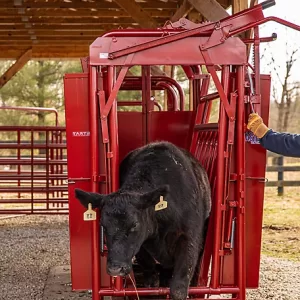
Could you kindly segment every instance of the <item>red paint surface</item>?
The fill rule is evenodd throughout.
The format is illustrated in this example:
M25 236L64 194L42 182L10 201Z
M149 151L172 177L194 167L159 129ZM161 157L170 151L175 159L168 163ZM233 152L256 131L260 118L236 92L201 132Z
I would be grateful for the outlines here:
M86 75L69 75L65 81L69 170L69 177L88 177L88 181L77 181L70 189L70 227L73 289L94 288L93 300L99 299L99 295L131 296L134 291L122 289L120 277L116 281L116 285L107 275L105 269L105 258L101 258L101 272L88 260L82 259L99 256L99 248L97 244L92 247L91 241L97 242L99 232L95 222L92 231L90 224L84 224L82 217L83 210L73 197L74 186L93 191L102 190L113 191L117 189L118 155L121 160L128 152L149 142L159 140L167 140L177 145L191 150L208 171L213 193L213 207L200 279L200 284L206 284L209 262L212 257L212 275L210 287L201 291L217 293L232 291L237 294L237 299L245 300L245 287L258 287L264 185L258 180L265 175L266 152L259 146L247 144L244 140L244 125L249 112L244 95L250 92L245 86L245 66L247 58L245 45L238 37L220 41L220 31L211 29L205 35L192 37L191 32L184 33L185 38L171 41L174 37L167 36L159 41L157 31L151 31L109 33L104 37L98 38L90 47L89 81ZM186 71L190 67L192 81L194 110L199 112L197 116L192 112L153 112L153 104L150 100L151 90L150 64L155 65L185 65ZM116 86L121 84L121 77L115 76L115 66L142 65L142 112L124 112L116 113L116 104L113 98L118 93ZM221 104L219 124L211 125L206 124L211 108L209 97L205 98L208 86L207 76L199 75L199 64L206 64L221 97ZM259 4L255 9L245 11L226 19L222 24L233 23L232 32L240 32L264 18ZM261 88L262 104L255 104L255 108L267 121L270 88L268 76L263 76L261 83L257 81L254 87ZM70 133L74 130L92 130L98 136L81 137L82 142L78 142ZM168 294L168 289L140 289L142 295ZM234 248L230 248L232 219L236 219L235 239ZM115 59L100 58L100 53L108 54L113 52L117 55ZM215 72L216 68L222 68L222 75L220 80ZM107 179L105 184L96 181L103 175ZM96 77L100 65L103 69L101 76ZM255 68L256 80L259 76L259 65ZM99 121L104 112L108 113L108 120L104 118ZM197 102L202 96L202 103L197 111ZM112 104L111 109L104 103L108 101ZM179 49L187 49L184 56ZM123 68L119 74L124 74L127 70ZM197 295L197 290L193 288L192 293ZM205 50L202 45L211 46ZM235 65L230 70L229 65ZM99 165L94 163L99 159ZM129 54L122 56L123 52Z

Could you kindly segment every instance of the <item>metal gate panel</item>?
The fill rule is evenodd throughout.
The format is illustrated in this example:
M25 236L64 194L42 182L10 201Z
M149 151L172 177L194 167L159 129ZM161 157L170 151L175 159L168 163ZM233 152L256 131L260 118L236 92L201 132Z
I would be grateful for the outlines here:
M66 150L65 127L47 126L0 126L0 133L1 137L0 146L0 214L68 214L67 176L67 165Z

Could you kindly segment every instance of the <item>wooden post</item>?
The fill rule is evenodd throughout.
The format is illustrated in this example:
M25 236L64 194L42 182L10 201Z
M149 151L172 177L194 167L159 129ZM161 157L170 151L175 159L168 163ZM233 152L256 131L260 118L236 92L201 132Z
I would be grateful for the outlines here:
M18 71L31 59L32 55L32 50L31 48L25 51L9 69L0 77L0 88L2 88Z
M278 181L281 181L282 185L278 185L278 189L277 187L278 192L278 196L283 196L284 192L284 187L283 183L284 177L284 172L282 166L283 168L284 162L284 158L283 156L279 156L277 159L278 173Z
M133 0L113 0L125 11L141 26L145 28L157 28L158 24L155 19L150 16L145 9L144 11L141 6Z
M248 0L233 0L232 3L232 14L238 13L239 12L248 8ZM242 38L250 37L250 31L247 32L249 33L245 32L240 34L239 36Z
M186 0L184 0L180 7L177 10L171 18L171 22L175 22L179 20L181 18L186 17L186 16L193 8L193 6Z
M215 0L200 0L202 1L196 0L188 0L189 3L208 20L211 21L219 21L219 20L229 16L229 15L225 9Z
M234 14L243 10L247 9L248 7L248 0L233 0L232 3L232 14Z

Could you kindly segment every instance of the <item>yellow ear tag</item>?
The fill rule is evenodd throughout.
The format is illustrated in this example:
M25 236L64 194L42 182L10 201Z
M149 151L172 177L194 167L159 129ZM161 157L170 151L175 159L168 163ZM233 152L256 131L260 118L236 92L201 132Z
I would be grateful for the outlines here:
M160 196L160 200L155 206L155 211L157 211L167 208L167 201L163 200L163 196Z
M89 221L96 220L96 213L93 209L92 211L92 205L90 202L88 205L88 209L84 214L84 221Z

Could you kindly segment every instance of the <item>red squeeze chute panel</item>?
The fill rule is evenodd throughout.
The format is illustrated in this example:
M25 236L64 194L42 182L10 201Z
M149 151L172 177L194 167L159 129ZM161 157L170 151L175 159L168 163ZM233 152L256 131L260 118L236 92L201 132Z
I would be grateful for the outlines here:
M255 144L246 143L245 151L246 163L245 175L246 175L246 236L246 283L248 288L257 288L259 285L259 278L260 256L262 231L263 213L264 191L265 186L264 181L265 176L267 155L266 154L266 150L259 145ZM269 103L270 95L271 79L269 75L261 75L261 115L266 125L268 125L269 115Z
M66 121L67 135L68 171L68 177L76 179L81 178L90 178L90 138L89 134L90 130L89 121L88 96L88 79L86 74L70 74L65 76L64 82L65 90ZM83 217L84 209L80 203L75 199L74 191L75 187L90 191L90 180L82 180L80 181L74 181L74 184L69 184L69 221L71 257L71 269L72 285L74 289L90 289L91 275L91 222L84 222Z
M87 191L91 190L90 169L90 123L88 89L88 79L87 74L70 74L65 76L65 94L67 137L69 192L69 212L71 259L72 288L75 290L91 289L91 222L87 222L83 221L83 214L85 210L74 196L74 189L79 188ZM149 121L147 137L149 142L159 140L166 140L184 148L189 148L189 135L190 125L194 112L184 111L182 112L155 112L149 113ZM143 117L141 112L119 112L118 117L120 161L131 151L143 145L144 145L143 134ZM109 287L109 277L101 275L102 286ZM105 265L106 259L101 256L101 266L102 270L101 274L106 274Z
M90 47L90 64L95 65L166 65L175 63L179 65L194 65L196 60L198 64L205 64L205 61L198 46L207 42L207 37L192 38L192 37L177 41L176 43L176 47L172 47L172 43L160 46L155 49L155 55L153 54L154 50L150 49L135 53L129 62L126 56L110 60L106 58L109 53L132 45L149 41L154 39L147 37L120 37L116 38L106 37L99 37ZM229 65L241 65L247 63L245 53L246 45L238 38L231 38L226 41L226 43L215 48L211 48L209 52L212 61L216 64L222 64L225 62ZM185 49L184 53L177 49ZM189 45L187 49L186 45Z
M83 214L85 210L75 197L74 192L74 188L79 188L87 191L91 190L90 169L90 123L88 89L88 78L87 74L69 74L65 76L64 83L66 114L67 142L69 188L69 218L71 267L72 289L77 290L86 290L92 288L91 283L92 264L91 259L91 229L92 223L83 221ZM105 287L109 287L109 276L101 276L101 284ZM105 267L105 259L101 257L102 274L106 274Z

